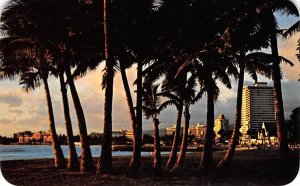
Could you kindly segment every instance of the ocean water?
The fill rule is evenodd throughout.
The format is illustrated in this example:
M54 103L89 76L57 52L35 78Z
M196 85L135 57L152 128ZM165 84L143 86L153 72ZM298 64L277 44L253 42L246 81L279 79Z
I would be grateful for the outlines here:
M48 145L0 145L0 161L13 160L23 160L36 159L53 158L53 155L52 146ZM93 157L99 157L101 152L101 146L91 146L91 152ZM133 153L130 151L113 151L112 154L114 156L129 156ZM66 146L62 146L62 149L65 157L68 157L68 147ZM151 152L142 152L142 156L152 155L151 154ZM76 150L79 157L80 154L80 147L76 145Z

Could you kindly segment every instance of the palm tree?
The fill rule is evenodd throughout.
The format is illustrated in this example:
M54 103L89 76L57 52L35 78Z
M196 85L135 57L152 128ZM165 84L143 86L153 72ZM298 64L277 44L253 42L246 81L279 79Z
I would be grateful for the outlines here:
M214 138L214 130L213 132L214 124L214 102L216 101L219 94L219 89L216 83L216 79L220 81L228 88L232 88L228 74L231 73L237 74L236 69L231 62L230 58L229 58L218 53L218 48L212 45L210 47L209 44L205 50L196 53L188 58L180 68L179 67L178 74L187 69L188 69L198 81L200 85L200 91L196 97L201 99L202 92L206 91L207 95L207 121L205 137L204 142L204 147L200 167L203 170L208 170L212 168L213 162L213 151L212 146Z
M93 161L89 144L88 137L87 133L86 122L84 114L80 101L75 85L71 72L70 66L67 65L65 70L66 72L67 79L67 83L68 83L70 88L76 113L77 116L79 129L81 146L81 153L80 170L84 172L89 171L94 171L94 168Z
M196 85L196 80L195 76L191 75L186 81L184 88L181 86L173 87L172 89L176 91L180 91L179 95L180 94L184 104L184 126L182 140L180 148L180 153L174 165L171 169L170 172L174 172L176 171L182 166L185 159L187 149L188 141L188 133L190 116L189 109L191 104L196 103L194 102L198 100L195 98L201 98L202 92L196 96L195 95L196 90L195 89ZM188 76L185 73L184 77Z
M289 0L273 0L269 3L263 4L257 8L259 13L263 15L265 20L269 24L269 28L267 32L270 36L270 41L273 58L273 63L272 68L273 72L274 92L275 113L276 119L277 135L280 147L280 155L283 162L287 162L289 159L289 149L287 141L287 136L284 115L284 111L282 95L281 82L280 61L278 51L277 38L278 32L278 28L276 19L272 12L279 10L288 15L293 15L300 16L296 6Z
M103 133L104 133L100 159L97 165L97 169L103 172L108 172L111 170L112 166L112 112L113 90L114 66L114 62L111 49L111 41L110 35L111 35L110 31L111 19L110 17L111 13L111 1L103 0L103 13L104 35L104 51L106 64L105 71L105 77L103 81L102 88L105 88L105 92L104 115L104 128Z
M158 128L159 123L160 123L158 118L157 118L159 114L162 110L164 108L168 105L172 103L172 101L168 100L160 104L161 100L162 94L158 92L159 85L151 84L153 83L147 84L146 82L143 87L143 110L147 119L151 118L153 119L154 131L154 152L153 156L154 156L153 168L153 172L156 176L160 173L161 169L161 154L160 145L159 126Z
M266 72L269 68L264 64L259 64L264 62L263 60L259 60L249 59L245 56L248 50L253 50L268 46L268 39L267 34L264 33L260 26L257 22L256 13L253 9L253 5L249 3L242 2L234 12L234 17L229 17L230 21L222 37L227 45L227 50L228 54L233 53L234 58L234 63L239 67L238 80L238 87L236 101L236 106L234 127L225 157L219 162L219 167L225 168L230 164L234 154L235 148L238 143L239 136L239 132L241 125L242 92L243 88L244 76L244 71L247 70L256 82L257 79L256 71ZM255 53L255 54L246 55L248 56L266 56ZM242 36L243 40L239 40Z
M52 149L53 149L55 168L66 168L66 161L59 143L58 138L56 131L52 104L50 92L48 84L48 78L51 67L49 61L49 56L47 51L43 47L42 43L39 43L33 40L33 38L23 38L19 39L11 38L3 38L1 44L5 44L3 45L1 51L2 55L1 70L3 73L2 77L12 78L15 76L20 76L20 83L27 92L30 89L34 90L38 86L41 84L39 82L41 79L44 85L45 93L47 104L49 120L49 126L50 132L52 139Z
M53 66L59 69L58 71L66 71L68 84L69 84L79 123L79 130L82 144L81 167L83 171L93 170L93 163L87 137L86 125L83 112L73 79L77 74L81 75L79 71L80 69L82 74L88 69L82 64L90 65L90 59L94 50L90 47L88 47L89 51L83 49L87 46L89 39L83 39L85 33L91 34L89 30L90 26L84 27L80 24L81 28L77 27L76 21L80 21L84 16L78 18L78 15L82 15L80 11L81 10L77 1L70 1L58 2L56 3L52 1L45 0L43 1L31 1L25 2L21 1L15 4L12 4L12 7L16 6L13 12L22 12L16 18L23 21L15 21L12 18L2 26L8 31L8 35L13 29L18 30L16 23L22 24L18 28L22 28L23 32L12 32L11 35L29 35L44 43L47 50L51 53ZM70 65L77 66L73 76L70 71ZM74 60L74 53L77 53L76 57L80 56L83 59L78 59ZM15 18L15 15L10 13L6 14ZM77 62L76 64L70 64L71 60ZM79 63L77 61L83 61L85 62ZM84 41L79 44L78 41ZM56 5L60 3L60 7ZM52 29L52 33L48 31ZM72 139L71 135L68 139Z
M69 150L68 153L68 166L67 164L68 169L72 170L76 170L79 168L77 152L74 144L74 137L73 133L71 120L69 108L68 98L67 94L67 90L64 78L64 74L63 71L59 73L60 84L61 86L61 90L63 102L64 113L66 130L67 132L67 141Z
M173 101L174 102L177 109L176 126L175 133L173 139L172 147L171 150L166 166L168 169L172 168L176 161L177 157L178 145L180 140L181 126L181 120L183 112L183 100L179 97L175 95L171 94L172 95L164 95Z

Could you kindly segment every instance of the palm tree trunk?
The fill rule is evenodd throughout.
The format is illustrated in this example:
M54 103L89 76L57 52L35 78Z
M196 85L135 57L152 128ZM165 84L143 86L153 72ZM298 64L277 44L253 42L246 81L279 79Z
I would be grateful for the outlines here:
M154 128L154 152L153 157L154 155L153 170L153 174L158 176L161 170L161 157L160 140L158 124L159 126L159 120L157 118L153 118Z
M139 144L137 140L137 124L136 126L137 119L135 114L134 109L132 98L129 87L125 69L121 61L120 63L120 70L124 88L125 90L127 101L132 127L133 132L134 136L133 141L133 151L132 158L130 163L130 167L131 167L134 169L139 169L137 165L135 164L141 164L136 161L140 161L139 154L140 154L138 149L141 143Z
M213 164L213 151L212 147L214 135L214 130L213 132L214 124L214 95L212 85L212 75L211 71L207 79L209 79L207 84L208 89L207 90L207 121L206 132L204 142L203 157L200 164L200 168L205 172L211 168Z
M178 170L183 164L186 154L188 142L188 138L189 120L190 120L189 105L187 104L185 104L185 110L184 114L185 118L184 130L182 140L180 149L180 153L175 164L170 171L170 172L174 172Z
M274 26L271 33L271 49L274 60L273 65L273 73L274 91L274 95L275 113L276 119L277 135L280 147L280 155L283 162L286 162L289 158L289 149L287 139L287 135L284 116L284 111L282 95L281 82L281 77L280 64L278 52L277 39L276 33L275 26ZM273 14L272 17L273 19Z
M52 150L53 148L55 167L58 168L65 168L67 163L66 162L65 158L64 158L62 150L58 140L58 137L56 132L55 125L54 117L52 103L48 83L46 78L43 78L43 80L46 96L48 110L49 122L49 126L51 134L52 140Z
M71 93L73 100L74 106L76 113L78 121L79 131L81 146L81 147L80 170L84 172L94 171L95 169L93 163L89 142L87 132L86 123L84 114L80 101L74 82L71 72L70 66L67 66L66 69L67 81L69 85Z
M239 136L239 132L241 125L241 119L242 99L243 86L244 78L244 71L245 67L244 58L245 54L243 53L241 53L240 69L237 94L236 108L235 117L235 121L233 130L228 148L225 156L219 163L219 167L222 168L227 168L231 163L235 150L237 143L238 145Z
M141 155L142 135L142 63L143 62L139 61L137 67L137 97L136 102L137 100L136 109L136 123L134 137L133 149L133 153L129 167L135 172L136 172L140 169Z
M108 23L109 19L110 1L106 0L104 0L103 3L103 10L104 38L104 47L105 51L106 69L106 79L105 86L106 84L105 91L104 116L104 129L103 142L101 152L100 160L98 161L97 168L98 170L104 172L102 173L106 173L110 171L112 167L112 114L113 92L113 84L114 72L113 65L114 67L112 54L110 50L110 45L109 28Z
M169 157L168 161L167 162L166 166L169 170L173 166L176 161L177 157L178 145L180 139L181 131L181 121L183 109L183 104L180 104L178 108L177 114L176 125L176 129L173 140L172 147Z
M69 107L68 99L67 95L67 91L64 79L64 75L62 71L59 75L60 82L62 95L64 112L65 122L66 129L67 133L67 141L69 150L68 157L68 166L67 164L68 169L73 170L78 170L79 166L78 162L78 158L76 150L74 143L74 139L71 121Z

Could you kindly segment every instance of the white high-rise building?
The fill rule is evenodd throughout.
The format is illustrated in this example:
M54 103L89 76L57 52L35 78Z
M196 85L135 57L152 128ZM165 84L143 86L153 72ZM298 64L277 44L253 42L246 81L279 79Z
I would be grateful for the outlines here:
M257 133L261 128L263 122L268 123L275 123L274 95L273 87L267 86L266 82L255 83L254 86L244 86L243 91L242 104L242 108L241 123L242 121L241 133L245 136L251 135L254 139L257 135Z

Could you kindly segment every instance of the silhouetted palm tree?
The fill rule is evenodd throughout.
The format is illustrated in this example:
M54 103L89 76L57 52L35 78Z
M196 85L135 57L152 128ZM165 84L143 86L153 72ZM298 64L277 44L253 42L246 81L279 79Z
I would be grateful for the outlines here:
M12 78L16 76L20 78L19 82L23 87L26 91L33 90L40 85L40 81L42 81L44 85L45 93L47 104L49 120L49 126L50 132L52 139L52 146L54 157L55 167L60 168L66 168L66 161L64 158L62 150L59 143L58 138L55 127L55 123L52 104L48 82L48 77L51 69L50 60L51 56L49 56L47 51L43 46L43 44L36 41L32 38L7 38L3 38L1 44L3 44L1 51L1 66L2 78L5 77Z
M64 79L64 75L63 71L59 73L60 84L61 86L61 90L63 102L64 113L66 130L67 132L67 142L69 150L68 153L68 166L67 164L68 169L73 170L77 170L79 167L78 158L76 150L74 143L74 138L71 120L70 114L69 107L67 92L66 84Z
M158 92L159 85L155 85L151 84L144 84L143 89L143 110L147 119L151 118L153 119L154 131L154 152L153 156L154 156L153 168L153 172L156 176L160 173L161 169L161 152L160 145L159 126L158 128L159 123L160 123L158 118L157 118L160 112L170 104L172 104L172 101L168 100L162 103L161 104L161 100L162 94Z
M106 64L105 71L105 75L102 82L102 88L105 88L105 92L104 115L104 128L103 133L104 133L100 159L97 166L97 169L103 172L109 172L112 167L112 112L113 90L114 66L113 54L111 50L112 46L111 45L111 25L112 21L111 17L112 6L111 1L103 0L103 13L104 35L104 51Z
M195 76L191 75L188 79L182 81L186 83L184 83L184 87L178 85L170 89L174 91L181 95L181 99L183 100L184 108L184 126L182 139L179 156L178 157L174 165L171 169L170 171L173 172L177 171L183 164L186 154L188 142L188 133L190 117L189 109L191 104L195 103L198 99L200 99L202 95L202 90L197 96L195 95L196 91L196 87L197 85ZM182 75L185 77L188 75Z
M270 39L271 49L273 57L273 63L272 68L273 72L274 92L275 113L276 119L277 135L280 147L280 151L281 159L285 162L289 160L289 150L287 140L287 135L284 116L284 111L282 95L281 80L280 61L278 51L277 39L278 31L278 27L276 19L272 12L281 11L288 15L293 15L300 16L296 6L289 0L273 0L267 3L262 2L261 6L258 6L257 10L259 14L263 15L266 23L267 23L269 28L265 31L270 35Z

